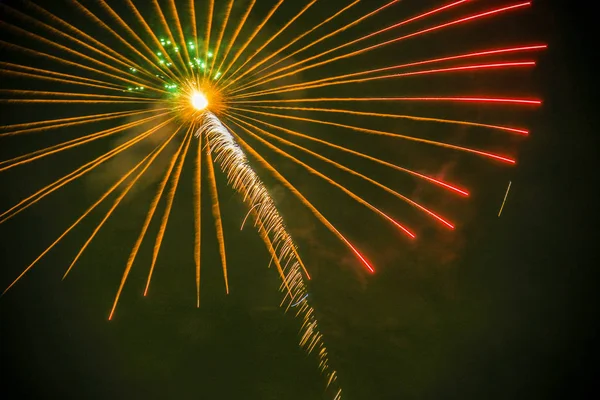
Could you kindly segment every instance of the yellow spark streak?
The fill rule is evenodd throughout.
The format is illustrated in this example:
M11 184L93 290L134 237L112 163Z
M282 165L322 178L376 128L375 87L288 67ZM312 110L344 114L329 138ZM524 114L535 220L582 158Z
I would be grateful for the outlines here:
M508 194L510 190L512 182L510 180L508 185L507 190L504 197L501 207L498 214L498 217L500 217L502 213L505 203L507 199Z
M52 77L35 74L28 73L19 71L7 70L0 70L0 74L9 75L13 75L35 79L47 80L51 81L83 86L88 87L94 87L102 89L118 91L123 92L123 88L117 88L100 85L81 82L78 81Z
M28 90L6 89L0 89L0 93L6 93L18 95L40 95L60 97L80 97L87 98L110 99L114 99L139 100L144 98L137 97L123 96L108 95L92 94L72 92L60 92L46 91ZM152 99L143 99L150 101L159 101Z
M221 76L221 77L226 76L227 72L231 69L239 57L262 28L266 24L270 18L276 11L281 4L282 4L284 0L279 0L277 4L272 8L264 19L258 27L254 31L250 36L246 42L242 46L235 55L233 59L229 64ZM217 81L221 79L219 78Z
M208 20L206 32L205 48L204 57L204 64L206 67L207 63L207 58L209 50L210 41L212 25L212 21L214 9L214 0L210 0L209 5ZM206 74L206 68L203 73Z
M223 88L225 88L229 86L239 79L239 77L228 83L227 82L234 76L249 62L267 46L284 31L306 11L318 0L313 0L308 4L291 19L277 32L264 42L265 43L250 56L246 58L245 62L226 78L223 82L225 84Z
M368 116L385 118L404 119L425 122L432 122L486 128L505 131L513 131L516 129L505 126L496 125L472 122L470 121L455 120L427 117L422 117L409 115L366 112L362 112L343 109L321 108L299 107L260 106L255 106L249 105L249 107L264 109L291 110L304 111L311 111L333 113L339 113L363 116Z
M122 131L134 126L140 125L155 118L168 114L168 112L163 113L125 124L78 138L43 149L39 150L7 160L0 162L0 172L14 167L58 152L70 148L110 135L114 133Z
M236 30L229 41L229 44L227 48L224 56L221 61L217 70L221 70L224 63L241 30L245 23L253 7L257 0L251 0L251 1L247 8L245 13L241 19Z
M373 179L369 177L319 154L295 143L291 142L276 135L270 133L247 122L241 120L230 115L231 118L241 122L257 130L265 135L283 143L287 145L301 150L344 171L356 176L384 190L397 198L426 213L430 216L445 224L447 226L453 228L455 225L440 217L435 213L420 204ZM313 173L318 172L291 156L288 156L293 160L309 169ZM268 144L271 148L276 149L277 147L262 139L261 142ZM326 176L324 174L318 173L319 176L324 177ZM335 183L332 179L329 183ZM286 153L280 150L285 155ZM374 206L372 210L376 209Z
M207 138L206 148L208 173L210 185L209 187L212 201L212 211L215 222L215 227L219 244L219 249L223 270L226 292L229 295L228 277L226 261L225 244L219 205L218 194L215 175L213 165L213 160L211 154L210 142Z
M194 207L195 223L195 236L194 251L196 271L196 288L197 300L196 305L200 308L200 290L201 244L201 167L202 159L201 161L202 147L202 137L201 134L198 138L198 142L196 162L196 167L194 191L195 197Z
M270 68L279 63L317 44L346 30L392 5L398 2L400 0L393 0L388 3L352 22L316 40L296 51L282 58L275 63L271 64L268 68ZM253 84L247 86L243 86L235 91L237 91L251 87L257 86L263 83L268 82L267 78L278 73L294 67L300 63L313 59L309 57L293 64L288 66L282 67L263 76L263 79Z
M338 182L334 180L293 156L275 146L268 141L257 135L238 123L239 119L229 115L230 118L234 119L234 123L245 131L250 135L277 153L280 154L305 168L309 172L323 179L332 185L340 189L354 200L368 208L372 211L390 222L414 239L414 235L392 218ZM419 208L424 208L396 192L377 182L349 168L343 166L315 153L296 145L299 148L310 153L316 157L328 162L345 171L358 176L374 184ZM264 134L275 137L267 132L249 123L242 121L243 123L248 125ZM291 145L293 143L280 139Z
M133 66L143 73L149 75L150 73L146 71L146 69L141 67L141 66L125 56L99 41L72 25L29 0L26 0L28 6L37 10L62 27L80 35L91 42L96 46L113 55L114 57L107 56L108 58L119 59L118 62L128 67ZM98 48L93 49L98 52Z
M309 30L298 36L287 44L276 51L271 53L265 58L251 67L247 69L239 76L232 82L226 86L226 87L242 78L253 71L261 65L268 61L295 43L315 30L319 28L332 20L350 8L357 4L361 0L355 0L354 2L343 8L336 13L315 26ZM277 63L277 62L266 67L251 75L254 76L269 68Z
M105 103L116 104L140 104L155 103L159 100L124 100L120 101L116 100L94 100L52 99L0 99L0 103L23 104L43 103L64 104L84 104L82 103L91 104Z
M157 0L152 0L157 12L159 18L163 24L163 28L164 28L170 41L174 44L177 42L174 37L169 27L169 25L163 12ZM180 52L177 52L177 57L182 64L186 73L190 72L191 70L188 65L183 59ZM184 45L185 47L185 42Z
M194 42L195 58L198 58L198 42L197 27L196 23L195 6L195 2L194 0L190 0L189 3L189 13L192 24L192 34ZM191 75L195 77L195 73Z
M4 9L26 21L33 24L41 27L47 31L51 32L55 34L78 44L99 54L103 57L108 58L124 66L130 66L122 61L82 41L77 38L70 35L38 20L20 12L6 5L1 5ZM98 63L103 64L102 62L94 58L90 58L90 60L94 60ZM41 38L41 36L35 35L36 37ZM132 74L125 72L127 74L133 76ZM118 70L122 72L124 71ZM149 83L148 81L145 82Z
M157 48L163 48L159 40L154 33L146 21L132 2L131 0L125 0L127 4L131 10L136 16L137 20L143 25L146 32L153 40ZM176 83L181 83L181 79L175 74L167 68L163 69L159 68L160 70L164 72L172 78ZM168 53L165 52L164 55L167 60L173 65L179 74L182 74L176 63L173 62ZM155 54L153 50L148 47L144 42L143 45L149 53L157 60L160 58ZM153 64L151 61L151 64L155 65L157 64Z
M180 158L174 174L171 189L168 193L166 199L166 206L154 247L152 260L144 292L144 296L147 296L151 280L165 232L179 181L182 169L190 144L192 135L191 132L191 124L185 136L185 148ZM114 307L111 313L111 318L114 311Z
M105 58L107 58L127 68L131 67L132 62L127 63L91 45L77 38L40 21L11 8L7 6L4 6L14 14L29 22L42 27L46 30L73 42L74 42L96 53ZM150 75L154 80L154 76L149 74L145 70L140 68L140 70L146 75ZM145 84L151 85L151 83L145 79L142 80L147 83ZM126 71L127 75L134 76L134 75Z
M45 250L27 267L23 270L19 276L3 291L2 296L18 282L28 271L32 269L35 264L57 244L73 229L90 213L119 186L133 173L139 168L150 155L148 155L118 181L106 192L89 208L66 230Z
M284 85L266 90L244 93L243 96L271 93L280 93L280 89L296 88L296 90L303 90L317 88L332 85L361 82L366 82L370 80L382 79L398 77L403 74L382 75L380 76L367 78L363 80L345 80L335 81L338 79L351 78L381 72L431 64L435 64L443 62L486 56L504 53L500 50L489 51L471 52L441 58L437 58L419 61L403 64L345 74L333 76L316 80L303 82L298 84ZM507 50L519 50L524 51L544 48L546 46L540 45L538 46L526 46L519 49L504 49ZM233 99L238 96L232 96Z
M163 123L152 128L119 146L107 153L86 164L65 176L46 186L27 198L23 200L0 215L0 224L16 215L27 208L31 206L49 194L77 178L92 170L99 165L128 148L144 139L174 119L174 117ZM32 200L30 203L22 207L27 201ZM12 212L13 210L20 207L17 211ZM7 216L6 215L13 212Z
M171 11L175 19L176 24L175 24L178 31L180 41L183 45L183 48L187 63L189 63L191 60L187 47L184 36L180 20L175 2L175 0L171 0L169 3L171 7ZM191 68L188 69L186 63L186 68L193 76L193 69Z
M115 75L111 73L104 71L62 58L38 51L10 43L0 40L0 43L3 47L18 50L24 53L32 55L38 57L42 57L53 60L61 64L65 65L76 66L76 67L115 79L132 84L135 86L139 86L139 82L130 79ZM156 89L152 89L159 92L164 92L164 91Z
M116 38L129 48L132 51L142 58L151 65L158 69L160 69L156 63L149 59L135 47L113 30L88 9L78 2L78 0L71 0L83 13L109 32ZM155 59L158 60L158 58L137 35L118 15L104 2L104 9L110 13L112 17L116 19L138 42L143 47L152 54Z
M279 86L271 89L246 93L232 98L246 98L259 96L267 94L286 93L302 90L355 83L364 83L376 80L395 79L444 73L472 71L477 69L481 71L485 69L498 68L513 68L536 65L530 61L524 62L503 63L495 64L464 65L445 68L418 70L401 73L374 76L355 79L337 80L333 80L329 78L321 79L319 84L312 84L309 82L299 84Z
M186 141L183 140L177 151L172 158L170 164L164 177L159 186L157 193L152 202L141 231L133 247L127 262L111 311L109 316L109 320L112 318L122 291L131 269L143 240L163 193L173 169ZM176 133L180 130L182 126L177 129Z
M118 89L122 91L123 89L122 85L118 85L113 83L108 82L94 79L87 78L82 76L61 73L54 71L36 68L23 65L10 63L6 62L0 62L0 66L1 65L5 67L21 69L27 71L36 72L41 75L46 74L46 75L62 77L75 79L81 82L85 82L94 83L107 86L110 86L111 89Z
M351 154L373 161L377 163L411 175L428 181L442 187L449 188L440 182L442 181L435 180L428 176L409 169L405 168L399 166L354 150L317 138L284 128L278 125L271 124L264 121L234 112L230 112L230 116L234 115L260 123L266 126L280 130L294 136L297 136L301 138L310 140L347 153ZM464 191L461 192L464 196ZM453 189L456 193L456 189Z
M121 193L114 202L112 207L107 212L104 217L94 230L88 239L77 254L65 273L62 279L64 280L79 259L80 257L109 218L125 197L158 156L175 136L179 129L178 129L161 145L159 146L143 159L145 160L150 157L149 161L139 173L129 182Z
M29 123L25 123L10 125L1 126L0 129L29 128L0 133L0 137L48 130L81 124L89 123L98 121L125 117L163 110L167 109L165 108L149 110L145 109L141 110L114 112L99 114L51 120L40 121ZM45 126L38 126L48 124Z
M15 32L20 35L29 37L37 40L49 46L57 48L98 65L102 66L108 70L113 71L112 75L133 76L139 79L148 85L152 85L150 82L125 71L112 66L101 61L65 46L59 44L43 37L8 23L0 21L0 26L4 26L8 30Z
M254 86L272 81L310 69L331 63L340 60L356 56L384 46L421 35L432 31L436 31L442 28L453 26L473 18L468 17L463 19L457 20L444 24L424 29L382 42L353 51L320 61L310 65L295 69L293 71L267 79L253 85ZM387 28L371 34L348 43L345 43L335 48L312 57L308 58L290 66L280 69L282 71L294 67L298 65L347 46L348 45L359 41L378 33L385 31L390 28ZM463 3L456 2L437 9L394 25L396 27L416 20L434 13L435 11L440 10ZM519 5L506 7L504 10L522 7L531 3L523 3ZM494 11L478 14L479 17L496 13L499 9ZM272 73L266 76L274 75Z
M210 68L209 75L207 76L211 77L216 60L218 56L223 36L227 25L231 10L233 6L234 0L230 0L228 4L226 9L225 16L218 38L216 46Z
M480 155L497 159L503 158L503 157L484 152L474 149L463 147L442 142L425 139L389 132L358 127L356 126L348 125L325 121L277 114L260 112L254 110L230 107L232 109L249 112L255 114L267 115L275 117L316 123L324 125L335 126L348 129L355 131L397 138L436 146L459 151Z

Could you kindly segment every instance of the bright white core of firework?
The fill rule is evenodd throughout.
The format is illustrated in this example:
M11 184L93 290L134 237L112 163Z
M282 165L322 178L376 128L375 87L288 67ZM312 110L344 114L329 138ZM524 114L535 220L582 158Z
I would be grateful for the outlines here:
M208 105L208 101L206 97L202 92L196 91L192 93L191 98L191 102L193 107L197 110L201 111L205 109Z

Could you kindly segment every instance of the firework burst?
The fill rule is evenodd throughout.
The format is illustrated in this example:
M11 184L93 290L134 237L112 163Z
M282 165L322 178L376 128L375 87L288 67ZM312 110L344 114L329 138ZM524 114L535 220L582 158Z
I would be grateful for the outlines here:
M195 265L196 306L200 307L202 158L206 159L208 186L226 293L230 291L225 233L214 166L218 166L248 208L245 220L250 219L265 245L280 278L284 309L294 311L301 320L300 346L315 353L333 399L341 399L341 392L307 294L309 273L270 193L251 165L252 160L288 189L348 250L370 274L376 270L365 254L253 145L258 143L331 185L390 224L409 240L417 239L418 231L326 173L282 148L291 148L355 177L403 202L440 229L455 230L455 222L400 188L387 185L350 166L324 156L309 144L315 144L374 163L448 195L468 198L469 190L422 169L389 161L323 137L297 130L326 128L428 146L510 165L517 163L514 156L482 148L394 130L368 121L408 122L491 131L522 138L530 133L527 129L484 119L448 116L444 113L421 115L387 110L423 104L499 107L533 107L542 103L536 98L470 93L437 94L433 90L415 95L398 94L394 83L400 80L501 72L518 73L536 66L532 55L547 47L538 43L518 43L494 47L469 48L394 64L360 68L352 62L381 56L380 50L396 49L401 43L506 16L528 9L530 2L511 2L491 7L475 0L433 1L392 24L357 35L353 29L390 12L401 14L402 4L398 0L360 5L360 0L346 2L322 18L310 15L319 6L317 0L298 2L274 1L271 7L258 13L257 0L224 2L217 7L214 1L151 1L142 8L132 0L122 2L65 0L69 14L24 0L17 5L1 4L3 15L0 25L9 38L0 42L6 55L0 62L1 74L16 81L0 88L1 104L29 107L31 120L2 125L0 139L56 130L113 124L110 128L101 129L0 161L0 173L89 143L134 132L120 144L36 191L0 214L0 224L12 218L59 189L155 137L158 144L113 183L82 215L9 283L5 293L98 206L114 196L113 203L66 270L66 277L100 229L162 153L174 148L137 239L131 249L108 318L112 319L136 258L162 198L166 199L143 295L147 296L187 154L195 148L194 208L195 246L190 262ZM35 119L39 105L63 110L64 118ZM69 116L69 106L90 106L91 112ZM384 96L382 83L394 88L392 96ZM290 17L280 17L286 7L293 11ZM49 90L32 89L37 84Z

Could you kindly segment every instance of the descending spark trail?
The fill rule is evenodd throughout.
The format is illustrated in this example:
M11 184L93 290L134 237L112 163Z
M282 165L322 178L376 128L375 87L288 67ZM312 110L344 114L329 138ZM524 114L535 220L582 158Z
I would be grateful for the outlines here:
M290 305L300 301L307 292L301 270L300 260L296 251L296 247L284 224L283 220L265 186L249 164L243 151L237 144L229 131L214 114L207 112L202 118L200 127L196 132L196 137L205 137L209 145L210 151L225 173L232 187L239 192L250 209L254 213L255 225L260 227L259 231L264 233L268 232L274 247L280 249L279 260L285 260L287 267L281 271L284 275L283 283L289 290L289 299ZM301 345L310 351L317 348L319 360L322 365L328 366L327 352L317 325L312 307L306 304L305 308L299 309L303 319ZM325 367L330 383L335 379L336 372Z
M509 182L504 198L500 209L498 215L499 218L501 215L506 201L511 187L512 181L509 181Z

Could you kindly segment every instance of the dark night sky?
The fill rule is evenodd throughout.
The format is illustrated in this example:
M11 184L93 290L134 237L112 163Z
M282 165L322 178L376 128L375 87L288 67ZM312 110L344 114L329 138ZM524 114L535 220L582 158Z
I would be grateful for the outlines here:
M587 398L595 391L596 350L595 291L592 206L597 154L592 127L592 89L598 81L592 75L592 21L585 8L567 1L537 0L532 11L508 25L490 25L479 35L433 37L398 50L379 53L379 59L357 61L356 70L445 53L445 41L453 45L469 37L477 48L503 37L543 40L549 44L534 73L527 75L523 94L539 94L545 105L517 121L526 121L533 133L527 140L507 143L518 150L519 167L510 170L472 157L452 156L446 164L437 160L450 154L416 147L390 147L390 142L351 138L354 146L447 169L450 176L474 189L470 205L454 203L435 192L421 195L460 223L454 233L440 233L407 208L398 208L401 217L415 223L422 240L412 245L378 219L303 171L266 152L281 168L370 257L379 272L367 276L345 249L260 168L313 275L310 297L347 399L442 399ZM149 184L135 193L107 224L64 282L59 278L108 207L104 205L0 300L0 343L3 392L20 399L58 398L89 399L127 398L320 399L324 385L313 360L297 347L298 321L279 310L278 275L266 267L269 258L259 238L251 229L238 230L246 211L222 175L218 176L232 292L226 297L209 208L203 211L202 308L195 309L191 180L194 175L188 158L148 299L140 296L152 250L152 241L145 241L113 322L105 320L131 246L136 239L155 186ZM73 184L0 226L0 287L5 287L99 195L119 164ZM0 174L0 210L6 210L22 197L114 145L112 141ZM481 81L469 76L466 80L413 81L391 93L402 93L446 81L441 89L458 92L453 85L477 88ZM0 143L0 160L44 144L39 134L24 142ZM415 13L419 0L406 0L378 21L385 25ZM347 183L391 211L398 200L369 193L366 186L348 178ZM3 125L25 118L23 108L1 105L0 116ZM496 213L509 179L514 183L503 215L498 220ZM346 2L331 1L314 12L326 15ZM397 179L375 168L368 171L389 184ZM379 28L375 23L355 29L352 38ZM505 87L513 76L502 75L495 87ZM486 142L502 150L501 135ZM49 118L55 112L49 108L33 119ZM15 42L15 36L1 31L2 39ZM16 62L2 49L0 59ZM299 25L305 29L314 21L305 19ZM203 205L209 204L208 192L203 190ZM410 187L411 193L421 194L421 187ZM507 88L519 92L521 85Z

